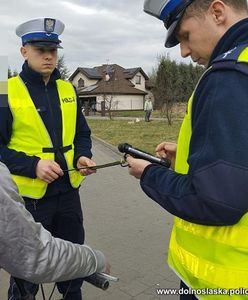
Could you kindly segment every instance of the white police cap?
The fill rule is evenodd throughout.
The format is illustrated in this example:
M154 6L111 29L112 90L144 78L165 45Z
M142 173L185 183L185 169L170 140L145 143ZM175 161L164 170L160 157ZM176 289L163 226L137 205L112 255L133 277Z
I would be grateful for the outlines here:
M168 31L165 43L165 47L169 48L173 47L179 43L175 35L175 30L185 10L194 0L145 0L144 5L144 11L149 14L156 17L164 22L165 27Z
M60 45L61 41L59 40L59 36L64 30L65 25L59 20L51 18L37 18L39 19L34 19L26 22L20 25L16 28L16 32L17 36L21 37L23 45L30 43L35 46L39 47L62 48Z

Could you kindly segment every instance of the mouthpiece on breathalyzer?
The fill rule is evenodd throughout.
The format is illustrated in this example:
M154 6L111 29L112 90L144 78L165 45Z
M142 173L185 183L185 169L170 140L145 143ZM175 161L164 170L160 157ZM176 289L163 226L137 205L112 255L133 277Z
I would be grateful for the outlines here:
M127 153L128 149L133 147L131 145L127 143L122 143L124 144L119 144L118 146L118 150L122 153Z
M149 162L158 164L163 166L169 168L171 164L170 160L169 160L165 158L159 158L154 156L149 153L148 153L136 148L133 148L130 144L126 143L124 143L118 145L118 150L122 153L128 154L135 158L143 159L149 161Z

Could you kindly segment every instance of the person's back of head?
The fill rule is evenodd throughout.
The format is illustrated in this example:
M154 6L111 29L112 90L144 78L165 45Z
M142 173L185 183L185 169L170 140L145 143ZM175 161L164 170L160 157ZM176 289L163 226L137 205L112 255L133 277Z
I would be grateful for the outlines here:
M247 0L221 0L222 2L231 7L238 12L243 11L244 11L248 12L248 7ZM191 8L197 10L197 12L202 11L206 11L209 7L212 2L217 1L215 0L197 0L193 1L190 7Z
M240 19L247 16L248 12L248 5L247 0L221 0L221 2L225 5L230 8L230 11ZM210 7L217 0L194 0L187 10L187 14L194 15L198 16L207 12Z

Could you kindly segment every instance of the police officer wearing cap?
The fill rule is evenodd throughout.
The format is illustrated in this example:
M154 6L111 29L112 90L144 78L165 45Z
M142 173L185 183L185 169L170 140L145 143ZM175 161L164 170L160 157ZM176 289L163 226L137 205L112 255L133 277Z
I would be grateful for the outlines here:
M191 57L194 62L205 66L206 70L189 100L186 113L181 127L177 144L164 142L158 145L155 151L159 157L166 157L172 160L172 170L146 161L128 157L129 173L139 179L144 192L165 209L175 216L168 254L168 264L181 280L180 299L204 299L208 300L223 299L231 299L244 300L246 293L241 291L240 286L247 291L248 285L248 158L247 152L248 146L248 83L248 9L246 0L145 0L144 11L163 21L167 31L165 47L173 47L179 43L182 57Z
M17 27L16 33L22 40L21 53L25 61L21 73L8 81L8 106L0 108L0 150L1 160L7 165L18 188L25 201L25 206L32 214L35 220L40 223L55 236L79 244L84 244L83 216L79 196L79 188L86 175L91 175L94 171L88 169L67 171L68 170L96 164L92 160L90 130L84 117L81 112L76 92L70 82L60 79L60 72L56 69L57 57L57 49L62 48L59 36L64 31L64 25L60 20L49 18L41 18L26 22ZM81 291L82 279L77 279L70 282L63 282L57 283L58 291L69 300L81 300ZM8 297L12 300L20 299L19 293L12 279ZM38 289L37 285L26 283L31 293L36 294Z

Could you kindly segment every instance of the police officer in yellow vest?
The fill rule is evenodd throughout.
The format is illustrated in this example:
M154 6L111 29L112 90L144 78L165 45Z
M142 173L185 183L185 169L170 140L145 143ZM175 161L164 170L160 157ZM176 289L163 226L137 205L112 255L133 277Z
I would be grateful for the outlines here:
M40 223L55 236L79 244L84 244L83 216L79 196L79 187L85 176L95 172L88 169L68 171L68 170L96 164L91 159L91 147L90 130L80 109L77 96L71 83L60 78L60 72L56 69L57 57L57 49L61 48L59 36L64 31L64 25L60 20L49 18L40 18L23 23L16 29L16 33L22 40L21 54L25 60L21 73L17 76L8 80L8 104L0 110L0 123L1 128L0 137L0 151L1 159L8 167L18 187L20 193L24 198L26 207L32 214L35 220ZM66 300L81 300L81 291L82 279L77 279L70 282L57 283L57 288L62 295L67 294ZM21 299L15 285L11 278L11 285L9 291L9 299ZM36 285L27 283L27 287L34 295L38 289Z
M160 205L175 216L169 249L168 263L181 280L182 294L181 299L230 299L247 299L248 295L248 154L248 100L248 9L246 0L146 0L144 6L146 12L162 20L168 31L165 46L172 47L180 43L181 57L191 57L194 62L205 66L206 70L189 100L186 114L181 127L177 144L163 142L156 147L157 156L171 158L173 168L169 169L141 160L128 157L130 174L140 179L141 186L145 193Z

